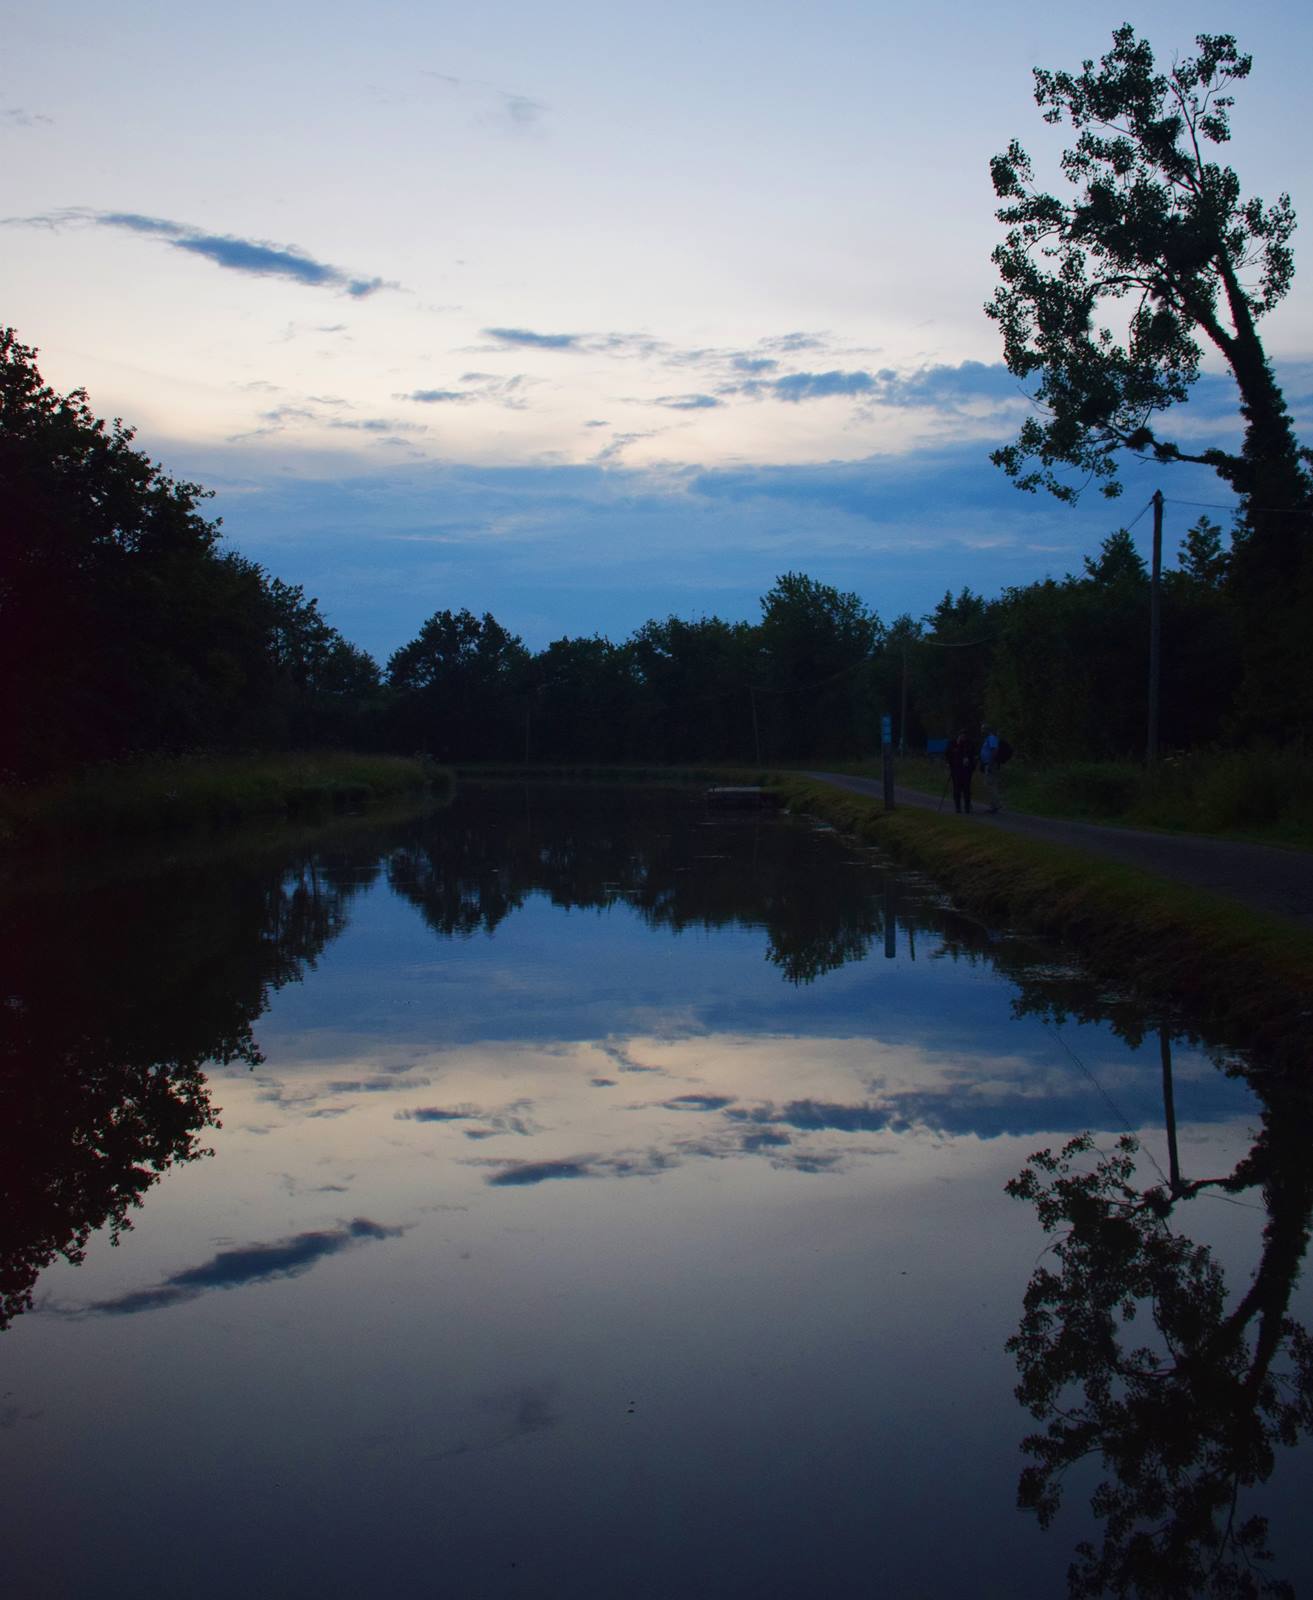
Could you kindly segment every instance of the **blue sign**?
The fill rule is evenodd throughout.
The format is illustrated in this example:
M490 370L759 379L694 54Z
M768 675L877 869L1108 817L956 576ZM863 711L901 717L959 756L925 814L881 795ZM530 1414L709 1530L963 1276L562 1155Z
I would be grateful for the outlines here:
M881 716L881 731L882 745L888 747L892 742L892 720L890 715L886 714Z

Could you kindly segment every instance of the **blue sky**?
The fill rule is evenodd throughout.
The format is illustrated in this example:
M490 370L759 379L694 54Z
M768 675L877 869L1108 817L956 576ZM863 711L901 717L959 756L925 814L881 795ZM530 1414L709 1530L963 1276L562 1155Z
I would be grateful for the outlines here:
M981 306L993 290L990 156L1017 135L1046 170L1061 143L1031 101L1032 65L1071 67L1105 50L1125 8L852 4L667 6L378 3L235 2L221 12L130 0L114 9L63 0L10 23L0 117L1 319L15 326L57 388L86 387L96 411L135 423L141 445L172 472L211 485L232 546L318 597L331 621L382 659L441 606L489 610L536 648L565 633L624 635L651 615L756 616L758 597L788 568L858 591L885 617L927 611L948 587L998 588L1069 570L1160 484L1169 498L1168 549L1221 486L1192 469L1131 477L1123 504L1070 508L1017 493L986 459L1026 412ZM1132 19L1167 61L1201 30L1235 31L1256 67L1238 93L1231 157L1248 189L1310 213L1302 69L1313 41L1307 7L1143 4ZM1268 346L1303 418L1313 409L1313 299L1306 275L1266 326ZM1224 435L1234 416L1228 379L1203 383L1183 422L1194 437Z

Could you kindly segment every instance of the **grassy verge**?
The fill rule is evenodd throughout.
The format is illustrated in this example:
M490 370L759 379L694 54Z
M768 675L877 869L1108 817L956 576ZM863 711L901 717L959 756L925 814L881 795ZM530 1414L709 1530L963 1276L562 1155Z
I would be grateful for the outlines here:
M451 784L450 773L414 758L328 752L230 757L156 758L89 769L72 780L47 786L0 790L0 846L43 842L74 837L128 835L217 826L264 817L314 817Z
M479 780L616 784L646 784L686 785L690 783L736 785L766 785L772 775L765 770L736 767L695 766L691 767L591 764L553 766L537 764L462 764L456 768L458 775Z
M842 830L926 871L968 908L991 920L1008 922L1074 945L1096 974L1124 984L1129 974L1143 999L1169 1007L1187 1006L1204 1036L1222 1046L1244 1051L1252 1062L1307 1072L1307 1031L1313 1012L1313 936L1225 901L1120 865L1001 832L963 831L952 818L906 808L885 814L878 802L789 775L775 780L789 807L815 814Z
M1313 760L1295 752L1203 753L1165 758L1154 770L1132 762L1074 762L1038 768L1018 759L1006 767L1004 785L1010 808L1040 815L1221 836L1300 848L1313 848ZM946 768L942 759L911 755L896 762L896 782L925 793L940 794L945 788ZM878 778L879 762L839 768ZM977 773L972 793L983 796L983 781Z

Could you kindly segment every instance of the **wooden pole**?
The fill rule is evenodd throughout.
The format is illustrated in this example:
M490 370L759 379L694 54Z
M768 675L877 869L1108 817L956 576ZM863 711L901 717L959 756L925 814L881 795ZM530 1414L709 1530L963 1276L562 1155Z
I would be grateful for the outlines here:
M904 757L906 752L907 699L908 695L907 660L907 646L905 641L902 646L901 699L898 748L900 757Z
M1146 753L1147 764L1151 766L1158 760L1159 728L1161 598L1162 535L1163 525L1163 497L1160 489L1152 496L1153 512L1153 528L1150 605L1149 677L1148 688L1148 723Z

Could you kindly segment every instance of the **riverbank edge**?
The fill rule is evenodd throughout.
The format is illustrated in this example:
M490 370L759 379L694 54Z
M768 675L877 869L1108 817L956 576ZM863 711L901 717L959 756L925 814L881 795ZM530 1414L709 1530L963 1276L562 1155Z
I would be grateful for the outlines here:
M276 818L306 821L411 795L450 792L455 782L452 772L423 758L330 751L254 755L159 758L94 768L63 782L27 788L0 788L0 852L75 841L199 831Z
M880 801L779 772L770 783L791 811L806 813L932 877L963 908L993 922L1005 922L1073 947L1096 975L1125 986L1128 976L1141 999L1171 1008L1188 1007L1205 1037L1263 1067L1308 1073L1308 1031L1313 1015L1313 935L1223 898L1069 848L992 831L963 829L960 820L906 807L885 813Z

